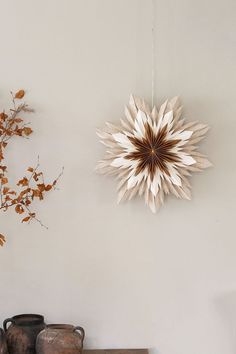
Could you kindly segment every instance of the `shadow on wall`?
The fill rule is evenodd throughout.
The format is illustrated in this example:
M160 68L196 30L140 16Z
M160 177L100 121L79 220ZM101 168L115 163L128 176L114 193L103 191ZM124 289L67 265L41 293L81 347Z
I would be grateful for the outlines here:
M229 337L230 343L231 341L232 351L234 353L236 353L236 291L232 291L232 292L222 295L215 300L215 304L217 308L217 310L221 318L226 326Z

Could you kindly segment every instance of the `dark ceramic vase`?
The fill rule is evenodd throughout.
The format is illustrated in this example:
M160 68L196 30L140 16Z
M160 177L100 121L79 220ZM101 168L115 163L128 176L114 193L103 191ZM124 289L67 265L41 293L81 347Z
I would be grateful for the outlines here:
M4 331L0 328L0 354L8 354L6 339Z
M35 346L36 342L37 335L45 328L44 317L40 315L32 314L21 314L23 315L18 315L11 318L6 319L3 324L6 335L6 337L9 354L35 354L36 352ZM9 327L7 329L7 323L11 323Z
M83 328L79 326L75 327L71 325L63 324L50 324L52 325L47 325L45 329L41 331L37 338L36 345L36 350L37 354L79 354L82 352L85 333Z

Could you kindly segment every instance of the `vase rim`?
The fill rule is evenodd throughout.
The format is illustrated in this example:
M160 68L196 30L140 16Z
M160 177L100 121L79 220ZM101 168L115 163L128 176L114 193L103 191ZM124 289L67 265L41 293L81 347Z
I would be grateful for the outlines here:
M37 314L20 314L12 317L13 323L14 324L21 326L28 325L33 325L42 324L43 321L44 323L44 316Z
M75 327L73 325L69 324L49 324L45 326L47 327L46 328L50 329L63 330L74 330Z

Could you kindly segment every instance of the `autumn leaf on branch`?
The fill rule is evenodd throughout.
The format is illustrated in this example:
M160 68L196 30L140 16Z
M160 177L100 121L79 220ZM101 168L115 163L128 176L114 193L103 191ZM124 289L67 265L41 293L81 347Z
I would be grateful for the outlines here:
M23 179L19 180L20 181L16 184L19 186L27 186L29 182L29 181L25 176Z
M45 194L51 190L56 189L56 186L60 178L63 173L63 169L57 178L52 181L51 183L45 182L44 173L38 169L40 168L39 157L35 167L28 167L23 177L19 179L14 189L8 185L8 171L4 153L6 148L13 136L28 138L34 131L24 121L22 114L33 112L33 110L25 103L16 104L16 100L21 100L25 95L25 90L20 90L14 94L11 92L13 106L7 114L4 110L0 113L0 210L5 212L13 207L16 213L23 216L21 223L29 223L32 221L37 221L42 226L47 228L32 210L32 203L36 200L42 201L45 197ZM5 242L5 237L0 233L0 246L3 246Z
M26 216L28 217L23 218L21 222L24 223L22 222L26 222L30 221L31 217L30 216Z
M17 204L15 208L15 211L20 214L24 213L24 209L21 204Z
M3 246L6 241L4 236L1 234L0 235L0 246Z
M26 136L30 136L28 135L32 134L33 131L32 130L30 127L24 127L22 131Z
M18 99L22 99L25 95L25 91L21 89L21 91L20 89L17 93L16 91L15 98Z

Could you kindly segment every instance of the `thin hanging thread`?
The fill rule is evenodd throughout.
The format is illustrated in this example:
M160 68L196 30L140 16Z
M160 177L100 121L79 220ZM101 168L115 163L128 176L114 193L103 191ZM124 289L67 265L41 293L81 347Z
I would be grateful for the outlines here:
M155 82L155 5L154 1L156 0L151 0L152 2L151 10L152 12L152 26L151 30L152 34L152 65L151 82L151 87L152 105L152 109L154 105L154 100Z

